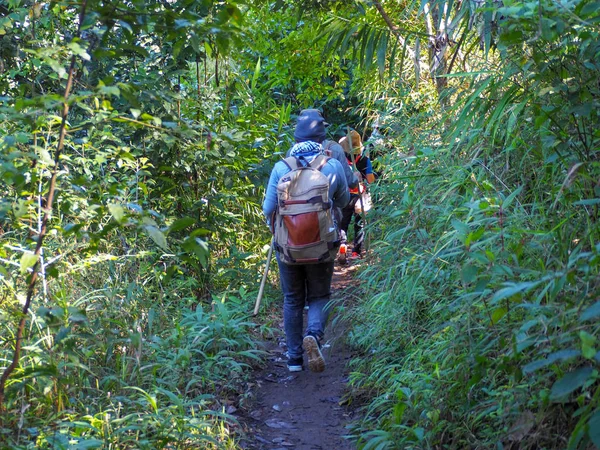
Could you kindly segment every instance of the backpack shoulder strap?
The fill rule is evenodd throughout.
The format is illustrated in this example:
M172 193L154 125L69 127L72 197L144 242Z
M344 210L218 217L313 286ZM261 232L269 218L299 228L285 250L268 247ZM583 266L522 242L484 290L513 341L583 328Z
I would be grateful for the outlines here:
M310 163L310 167L319 171L323 170L322 169L325 165L331 158L327 156L323 155L319 155Z
M284 159L283 160L284 164L286 164L290 170L295 170L302 166L298 159L293 156L291 156Z

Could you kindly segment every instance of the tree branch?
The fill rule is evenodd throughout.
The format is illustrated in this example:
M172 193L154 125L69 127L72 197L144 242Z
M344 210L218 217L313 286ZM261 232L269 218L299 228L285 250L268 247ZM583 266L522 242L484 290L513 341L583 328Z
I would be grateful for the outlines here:
M429 70L426 64L422 62L412 49L406 45L406 40L401 34L399 29L392 21L379 0L373 0L374 5L392 33L398 40L402 46L405 46L410 57L414 60L419 62L419 64L423 70Z
M35 287L38 276L38 269L43 243L47 230L47 226L52 214L52 208L56 187L56 182L59 170L60 159L64 146L64 142L66 134L66 125L69 109L68 100L72 88L75 70L76 58L74 53L71 58L67 81L63 98L63 108L61 116L61 124L59 132L59 138L54 160L54 165L45 204L44 214L34 253L38 258L32 269L28 284L26 300L21 312L22 316L19 322L16 335L15 348L11 362L0 378L0 412L4 409L5 392L6 382L19 363L24 330L27 318L35 292ZM76 36L79 37L81 33L81 26L84 21L86 8L87 4L87 0L83 0L81 6L78 29Z

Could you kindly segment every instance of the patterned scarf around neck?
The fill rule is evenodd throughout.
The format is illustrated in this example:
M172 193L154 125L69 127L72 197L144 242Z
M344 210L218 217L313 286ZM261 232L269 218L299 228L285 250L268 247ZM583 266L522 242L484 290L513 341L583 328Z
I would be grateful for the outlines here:
M303 159L309 162L313 160L316 156L322 152L322 148L321 144L313 141L307 141L298 143L293 146L290 151L290 155L302 160Z

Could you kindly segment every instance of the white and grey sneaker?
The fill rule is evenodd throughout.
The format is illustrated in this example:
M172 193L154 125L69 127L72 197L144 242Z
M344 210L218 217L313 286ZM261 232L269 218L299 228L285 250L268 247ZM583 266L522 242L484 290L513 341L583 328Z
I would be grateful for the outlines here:
M308 366L310 371L315 372L323 372L325 369L325 361L322 353L320 347L320 345L316 337L310 334L309 334L303 338L303 347L308 357Z

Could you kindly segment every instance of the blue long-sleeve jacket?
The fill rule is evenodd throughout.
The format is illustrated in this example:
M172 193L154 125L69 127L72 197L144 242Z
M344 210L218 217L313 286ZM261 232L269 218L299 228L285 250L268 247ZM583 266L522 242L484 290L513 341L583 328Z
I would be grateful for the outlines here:
M343 208L349 203L350 196L344 170L340 162L332 158L327 161L321 172L330 179L329 194L329 198L332 200L335 207ZM284 175L290 171L289 167L281 160L275 164L270 176L263 205L263 212L269 222L277 206L277 185L279 181Z

